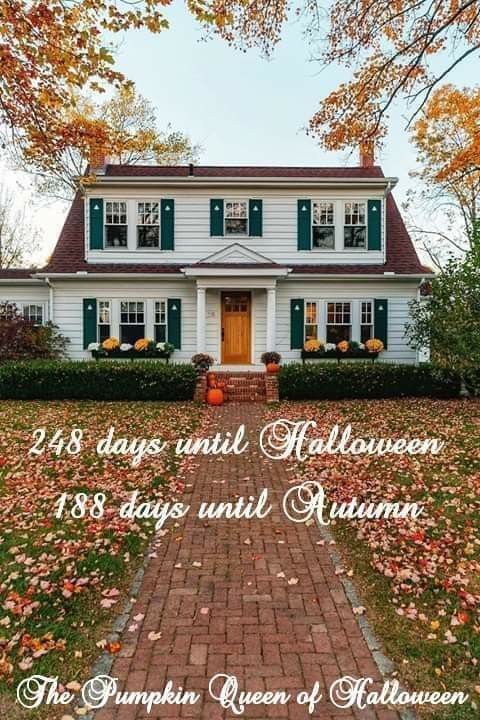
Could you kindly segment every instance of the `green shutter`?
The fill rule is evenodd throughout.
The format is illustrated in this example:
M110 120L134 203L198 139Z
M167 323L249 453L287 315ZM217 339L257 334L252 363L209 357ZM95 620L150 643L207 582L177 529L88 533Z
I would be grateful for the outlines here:
M171 299L169 298L167 302L168 309L167 314L168 342L172 343L177 350L181 348L181 299Z
M175 216L174 199L161 199L161 250L174 250L174 222Z
M381 250L382 222L382 204L381 200L368 200L368 250Z
M290 345L291 349L302 349L304 342L304 299L291 299L290 304L290 317L291 337L291 341Z
M311 213L311 200L297 200L297 246L298 250L311 250L311 236L312 232Z
M90 220L90 249L92 250L103 249L104 245L104 203L103 199L90 198L89 210Z
M89 344L97 341L97 300L94 298L83 299L83 345L85 350Z
M385 349L387 349L388 335L388 299L374 299L374 337L382 341L384 345Z
M249 199L249 236L254 237L261 237L263 232L263 202L259 199Z
M224 199L210 199L210 236L224 236Z

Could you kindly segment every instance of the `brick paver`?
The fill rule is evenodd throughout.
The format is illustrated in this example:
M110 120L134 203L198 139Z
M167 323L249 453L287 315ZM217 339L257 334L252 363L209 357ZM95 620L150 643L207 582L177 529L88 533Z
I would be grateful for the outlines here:
M212 411L210 432L234 430L244 421L252 434L249 452L236 457L201 457L191 493L184 498L192 507L177 532L165 535L155 557L150 561L132 615L146 614L139 633L124 633L121 653L116 658L112 672L122 690L162 690L167 680L202 694L202 700L194 706L161 706L148 715L144 707L107 707L96 714L96 720L132 720L137 718L192 717L214 720L236 716L222 708L208 694L209 679L218 672L236 675L242 690L287 690L295 698L297 691L310 689L318 679L324 692L333 681L342 676L371 677L379 682L380 676L325 547L321 546L318 528L292 522L285 517L280 505L289 480L285 464L266 459L253 441L261 426L264 406L253 404L230 405ZM266 487L274 511L263 520L200 520L196 514L201 501L230 501L239 496L257 495ZM325 700L318 705L312 717L324 719L351 718L390 720L399 716L389 709L340 710ZM309 718L307 710L292 699L287 705L249 706L240 718ZM163 633L155 642L147 637L153 631Z

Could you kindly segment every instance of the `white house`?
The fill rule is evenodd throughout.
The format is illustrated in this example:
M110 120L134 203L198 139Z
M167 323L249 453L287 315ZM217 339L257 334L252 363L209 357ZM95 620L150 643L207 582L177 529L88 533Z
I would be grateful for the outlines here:
M415 362L416 355L403 338L409 301L417 296L420 283L430 272L420 263L391 193L398 179L386 176L366 155L358 167L285 167L129 166L108 164L95 169L96 181L75 197L49 264L39 269L0 271L0 300L13 302L37 322L53 321L70 340L69 353L75 359L89 358L88 344L112 335L127 343L143 337L175 343L174 360L188 361L195 352L209 352L220 365L246 369L259 364L264 350L278 350L286 361L299 358L305 337L315 337L331 342L379 337L385 344L384 361Z

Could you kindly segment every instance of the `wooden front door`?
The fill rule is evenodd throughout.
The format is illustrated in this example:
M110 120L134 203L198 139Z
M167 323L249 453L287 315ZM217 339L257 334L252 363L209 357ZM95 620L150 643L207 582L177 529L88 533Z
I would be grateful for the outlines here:
M247 364L251 362L251 296L249 292L223 292L222 297L222 328L221 332L222 364Z

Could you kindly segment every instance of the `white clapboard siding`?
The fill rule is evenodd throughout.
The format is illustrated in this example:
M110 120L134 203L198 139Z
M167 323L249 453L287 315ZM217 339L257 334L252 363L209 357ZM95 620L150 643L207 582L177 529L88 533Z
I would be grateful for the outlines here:
M381 361L414 363L416 359L416 351L409 347L404 337L405 325L409 317L408 303L417 297L417 283L404 281L395 283L365 281L359 282L340 280L336 282L328 281L309 281L293 280L278 286L277 293L277 348L285 361L299 360L300 350L290 350L290 300L297 298L316 300L366 300L378 298L388 300L388 349L381 354Z
M100 189L89 190L90 196L108 199L124 199L128 201L129 237L129 247L124 249L89 250L89 202L85 203L86 252L88 261L94 263L126 262L153 263L188 263L195 262L234 243L239 243L279 263L338 263L375 264L384 262L384 252L363 250L297 251L297 199L330 199L337 202L336 224L338 237L343 239L343 201L377 199L384 205L383 196L376 191L363 189L347 190L322 190L317 192L300 188L282 189L250 187L230 192L224 188L159 188L153 194L151 189L140 190L132 188ZM263 199L263 237L233 235L210 237L210 198L221 198L233 200ZM136 249L136 201L159 200L163 197L175 200L175 249L171 251L162 251L158 249ZM382 247L384 247L384 223L382 223Z
M177 298L182 300L182 348L174 353L173 360L178 361L189 361L196 348L196 294L193 282L185 280L175 281L168 280L138 281L124 279L112 281L99 280L95 281L55 281L54 308L55 321L63 335L69 338L68 355L74 359L85 359L91 357L90 353L83 349L83 298L138 300Z
M23 284L19 281L19 285L15 285L8 283L0 283L0 303L8 302L14 303L21 311L23 304L41 304L44 308L44 319L48 320L48 312L49 290L47 285L41 282L35 283Z

